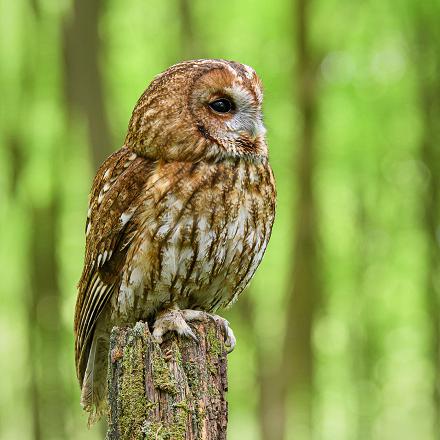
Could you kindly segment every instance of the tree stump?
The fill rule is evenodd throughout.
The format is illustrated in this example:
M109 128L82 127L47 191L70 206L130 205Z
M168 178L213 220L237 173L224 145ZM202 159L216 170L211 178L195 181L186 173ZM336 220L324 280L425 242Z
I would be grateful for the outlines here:
M160 345L153 340L146 323L139 322L132 328L114 328L111 335L108 372L109 406L107 440L193 440L198 439L217 440L226 439L227 417L227 363L223 327L209 318L205 320L191 326L198 337L199 342L169 333L169 338Z

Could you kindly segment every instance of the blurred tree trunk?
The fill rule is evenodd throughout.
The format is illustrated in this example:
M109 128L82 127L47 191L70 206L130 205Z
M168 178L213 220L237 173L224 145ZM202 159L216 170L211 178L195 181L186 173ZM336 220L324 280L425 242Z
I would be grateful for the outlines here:
M294 232L292 279L287 297L286 318L286 328L283 358L280 377L285 377L285 382L282 391L283 410L287 412L288 417L284 417L284 433L282 438L286 437L286 428L293 429L293 438L312 439L312 415L313 393L314 361L312 342L312 332L318 301L321 295L321 273L317 250L318 229L316 200L313 187L315 167L315 123L317 111L316 96L317 81L316 74L316 64L310 42L310 0L295 0L295 40L297 63L297 80L297 103L301 118L301 123L296 164L295 182L297 193Z
M29 246L29 263L30 287L25 301L27 313L27 333L29 376L29 399L32 418L32 436L33 440L50 439L65 439L65 387L61 372L61 363L63 348L63 332L61 316L61 295L58 279L57 251L56 246L59 217L59 193L56 185L53 185L52 192L47 203L43 204L30 200L23 208L30 213L30 226L31 234ZM28 149L17 135L10 139L8 146L11 152L12 179L11 192L15 197L23 165L22 161Z
M357 268L355 275L355 294L352 307L353 313L351 327L351 350L353 363L352 374L353 385L355 389L357 403L356 440L368 440L372 438L374 415L373 411L377 403L375 395L372 391L374 384L374 368L378 358L378 351L375 342L374 329L369 319L366 283L366 274L369 264L374 257L370 256L368 250L372 226L370 216L367 209L362 183L360 183L356 198L358 202L357 217L357 225L358 246L354 248Z
M420 143L420 158L429 173L422 200L423 224L426 239L427 255L426 290L426 304L431 330L431 342L430 355L433 365L434 378L433 399L435 411L434 421L435 436L440 437L440 249L439 245L440 209L440 78L440 30L438 25L440 18L440 4L427 9L421 4L416 4L414 36L416 45L413 50L417 69L419 101L422 118L422 137Z
M73 4L73 11L64 24L65 89L67 105L68 119L85 118L94 169L98 169L103 161L114 148L104 100L105 92L99 63L103 50L99 36L99 21L104 8L104 0L75 0Z
M254 359L256 372L255 383L258 388L257 407L257 419L259 426L259 431L261 440L272 440L281 438L282 433L280 428L282 428L280 416L284 415L280 412L280 378L278 364L274 362L273 358L267 354L261 345L259 338L259 333L258 326L262 326L256 319L252 288L248 288L243 296L241 296L234 309L240 317L241 326L246 330L246 340L241 342L248 342L254 347L255 353Z
M31 215L31 229L32 233L30 251L31 285L30 298L28 303L29 335L31 375L31 385L32 403L35 421L34 434L34 439L60 439L65 438L65 389L62 376L61 357L63 350L63 331L61 317L61 294L58 281L59 274L56 248L59 217L59 192L55 183L50 200L44 205L34 204L30 207Z
M42 434L40 404L41 399L38 375L38 357L36 353L38 352L36 333L37 323L38 292L33 289L27 292L24 303L26 307L26 328L28 352L27 353L27 359L29 367L29 378L28 395L30 408L31 418L30 422L32 426L31 431L33 440L40 440L43 438ZM25 148L17 132L10 135L6 144L9 154L9 162L11 169L11 173L10 190L11 198L16 198L18 194L18 188L22 174L24 162L24 157ZM29 258L28 265L29 269L33 267L33 261Z

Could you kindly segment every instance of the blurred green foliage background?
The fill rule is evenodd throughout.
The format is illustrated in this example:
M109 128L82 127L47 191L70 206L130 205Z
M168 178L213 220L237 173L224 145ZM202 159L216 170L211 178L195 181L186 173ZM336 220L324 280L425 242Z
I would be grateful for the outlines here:
M84 226L91 180L102 159L121 146L134 103L156 74L184 58L228 58L254 66L265 86L265 115L271 159L278 183L278 210L271 243L250 288L227 315L239 341L229 360L229 439L428 440L440 437L440 279L439 275L440 131L440 3L436 0L273 0L269 1L137 0L0 0L0 433L0 439L103 439L103 427L86 428L86 418L80 407L73 355L73 312L84 249Z

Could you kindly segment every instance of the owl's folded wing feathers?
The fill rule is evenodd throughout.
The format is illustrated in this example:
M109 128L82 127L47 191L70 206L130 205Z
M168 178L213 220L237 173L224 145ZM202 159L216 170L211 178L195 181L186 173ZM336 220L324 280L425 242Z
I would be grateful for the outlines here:
M94 180L91 193L86 228L86 249L84 269L78 285L78 296L75 313L75 356L78 379L82 385L95 324L99 316L115 289L119 285L121 269L125 261L127 246L132 239L136 229L136 212L142 202L141 192L151 172L153 164L142 158L138 157L127 148L122 148L107 159L101 167Z

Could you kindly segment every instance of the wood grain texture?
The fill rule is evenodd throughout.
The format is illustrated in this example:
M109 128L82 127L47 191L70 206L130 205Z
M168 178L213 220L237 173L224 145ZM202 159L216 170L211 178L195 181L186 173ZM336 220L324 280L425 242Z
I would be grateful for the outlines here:
M109 426L107 440L167 440L226 439L227 417L227 364L223 330L220 324L207 319L192 326L199 339L199 343L185 338L180 338L173 334L159 346L152 338L147 325L141 321L131 328L114 328L111 335L110 343L108 381L110 407L108 415Z

